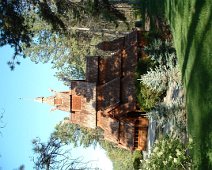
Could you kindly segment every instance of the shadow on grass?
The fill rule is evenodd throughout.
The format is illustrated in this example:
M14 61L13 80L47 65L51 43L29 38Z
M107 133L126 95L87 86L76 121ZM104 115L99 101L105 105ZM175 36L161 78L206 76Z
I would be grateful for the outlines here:
M167 15L169 18L170 23L173 29L173 34L175 34L175 41L178 41L176 48L178 48L177 52L178 58L182 59L182 74L185 85L187 91L187 95L188 121L189 131L194 139L195 146L193 150L193 162L196 164L195 169L201 169L208 170L212 169L212 114L212 101L211 97L212 91L212 70L211 72L212 65L211 60L212 56L210 50L212 45L211 40L212 39L211 24L212 19L211 10L205 10L207 9L211 9L211 6L207 8L207 0L196 0L192 7L191 1L186 4L187 6L185 7L183 2L172 1L172 3L169 3L169 10L167 10ZM187 24L183 23L190 20L185 18L191 17L191 22ZM179 17L176 22L175 19L175 18ZM184 31L185 31L188 30L187 35ZM176 28L179 26L180 29ZM183 20L178 19L180 18Z
M193 162L197 165L195 169L212 170L212 94L212 55L211 51L212 43L212 13L211 15L212 7L212 2L209 0L161 0L157 1L149 0L145 2L146 8L150 15L156 16L165 14L166 18L169 22L174 35L175 47L177 50L177 55L181 63L181 69L185 87L186 87L187 95L188 123L190 133L194 139L195 146L193 150ZM157 7L159 2L161 7Z
M196 12L195 11L193 17L192 15L192 20L188 30L187 38L185 39L189 40L187 42L186 49L184 57L184 60L182 68L182 77L184 80L185 72L187 67L188 61L190 54L192 46L193 40L197 37L194 37L196 32L197 27L198 23L199 25L200 13L203 9L204 4L205 4L204 0L197 0L194 8ZM203 42L199 42L201 43ZM198 44L200 45L202 44ZM194 55L193 57L195 57Z
M174 36L178 42L176 48L178 48L177 52L178 58L182 59L182 74L185 85L187 91L187 95L188 121L189 131L194 139L195 146L193 150L193 162L196 164L195 169L201 169L208 170L212 169L212 114L211 116L212 110L212 70L211 72L212 65L211 61L212 57L210 50L212 46L211 39L212 39L211 24L212 19L211 10L205 10L207 9L211 9L211 6L207 8L207 5L212 3L205 4L208 2L205 0L196 0L192 7L191 1L187 3L185 7L185 1L177 2L171 1L168 6L167 15L165 15L169 17L169 21L172 27ZM189 21L188 17L191 17L191 23L183 23ZM188 30L187 35L184 31L185 31ZM179 17L177 21L174 20ZM176 28L179 26L180 29ZM188 27L184 26L188 25Z
M211 12L208 19L206 22L207 23L205 27L198 36L200 37L194 37L199 41L195 42L194 41L195 45L192 49L190 42L190 46L187 46L185 55L186 59L184 61L182 71L186 74L187 65L190 55L190 51L192 50L196 51L191 53L196 55L195 56L194 62L190 72L189 81L185 84L187 84L187 99L189 118L189 128L191 133L194 137L195 147L196 147L193 151L194 155L194 159L198 164L198 168L206 170L212 169L212 114L211 116L212 110L212 70L211 72L212 64L211 62L212 56L210 49L212 45L211 40L211 25L212 17ZM195 31L187 34L194 36L197 31ZM195 28L192 30L196 30Z

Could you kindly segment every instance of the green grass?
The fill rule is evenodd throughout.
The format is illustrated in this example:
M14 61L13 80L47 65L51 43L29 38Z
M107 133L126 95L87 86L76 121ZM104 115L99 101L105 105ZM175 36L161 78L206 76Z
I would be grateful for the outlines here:
M212 168L212 55L211 51L212 45L212 0L146 0L144 2L147 9L151 16L164 14L164 16L170 24L173 36L174 43L179 61L180 62L183 81L186 91L186 97L188 116L188 127L190 135L194 138L194 148L192 152L193 161L196 165L194 169L211 170Z

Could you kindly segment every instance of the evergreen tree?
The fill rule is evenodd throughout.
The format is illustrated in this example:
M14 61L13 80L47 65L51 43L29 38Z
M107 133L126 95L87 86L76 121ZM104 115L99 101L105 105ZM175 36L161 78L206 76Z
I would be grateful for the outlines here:
M176 54L174 53L168 54L170 53L166 53L162 55L155 55L151 56L151 58L156 64L155 68L150 68L150 69L146 74L142 75L141 74L141 79L139 79L142 83L151 89L160 93L161 93L165 92L168 88L170 83L174 81L176 82L180 82L180 73L178 69Z
M133 167L133 155L130 151L123 149L119 148L114 144L110 142L103 140L100 142L100 146L105 150L108 157L109 157L113 164L113 169L116 170L120 170L120 167L123 170L135 169Z
M99 141L103 139L103 135L102 130L98 128L94 129L82 127L76 124L65 123L61 123L57 125L56 124L55 131L53 134L53 136L59 138L62 142L75 144L73 145L76 146L81 146L86 147L93 146L95 147Z
M89 25L90 23L89 31L94 30L92 33L96 32L93 28L97 28L99 30L97 26L98 24L102 29L104 24L104 26L109 26L108 21L114 23L117 27L117 20L119 19L123 21L127 21L125 17L120 11L116 9L114 5L109 2L109 0L99 0L73 1L65 0L61 1L57 0L12 0L10 1L6 0L2 0L0 3L0 30L1 32L0 37L1 41L0 46L3 46L8 44L14 47L15 51L13 59L8 63L11 67L12 70L17 62L18 65L20 63L17 58L18 54L23 56L23 47L29 47L30 45L34 46L34 41L47 33L51 35L53 39L58 36L62 39L68 35L68 40L71 38L70 33L68 30L78 28L78 25L82 25L82 23ZM46 22L43 26L45 29L34 32L33 23L38 19ZM32 13L36 14L33 16L30 14ZM40 33L39 37L35 36ZM33 22L29 22L30 19ZM52 35L53 32L56 35Z

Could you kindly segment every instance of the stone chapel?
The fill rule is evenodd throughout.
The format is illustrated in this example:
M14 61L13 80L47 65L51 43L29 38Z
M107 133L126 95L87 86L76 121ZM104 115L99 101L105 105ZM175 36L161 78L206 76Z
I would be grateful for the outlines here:
M136 91L135 82L136 80L135 71L138 59L137 53L137 49L139 45L140 32L136 31L136 30L125 36L110 42L103 42L98 45L98 47L104 50L109 50L118 49L116 52L109 56L88 56L86 59L86 76L85 80L77 80L71 81L70 89L69 91L57 92L53 91L54 95L49 97L39 97L35 100L54 106L53 110L57 109L71 113L70 114L69 119L69 123L79 124L81 126L89 128L94 128L99 127L103 129L104 133L104 139L119 145L117 146L123 148L130 150L146 150L148 123L148 119L142 115L136 101Z

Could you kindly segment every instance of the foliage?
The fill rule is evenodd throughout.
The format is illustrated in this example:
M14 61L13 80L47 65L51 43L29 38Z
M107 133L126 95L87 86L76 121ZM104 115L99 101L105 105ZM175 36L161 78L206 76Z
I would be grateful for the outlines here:
M157 103L161 101L161 97L159 96L163 95L161 93L151 89L142 83L140 83L139 85L138 83L137 92L137 99L140 106L143 111L147 111L146 112L151 110Z
M27 47L28 45L29 47L31 39L30 37L31 33L28 25L25 24L25 20L21 13L22 11L23 5L20 0L14 1L1 0L0 3L0 47L1 47L8 44L9 45L15 49L15 52L13 56L11 61L8 62L9 66L13 69L15 64L19 64L19 60L15 60L17 55L21 55L22 49L20 45L21 43L25 43Z
M170 136L166 136L162 138L161 138L155 142L153 150L149 158L145 160L142 160L141 165L141 169L152 170L159 170L157 169L164 170L173 170L177 169L180 170L187 169L191 169L192 165L191 159L187 152L191 149L192 149L192 140L189 140L189 142L185 144L186 143L182 143L179 139L174 139Z
M139 80L149 88L156 91L161 92L165 92L163 91L167 90L168 82L168 71L166 67L162 65L159 66L154 69L154 70L150 68L150 70L146 72L148 73L146 74L141 76L141 79L137 79Z
M165 93L168 88L170 83L174 81L176 82L180 81L180 75L178 69L176 57L175 52L176 51L171 48L171 43L167 41L156 40L151 43L145 48L146 53L149 55L147 58L141 60L139 64L137 69L138 75L140 72L140 78L137 79L140 81L140 84L137 83L137 87L138 91L137 94L138 101L141 107L144 111L148 111L152 109L161 99Z
M102 130L98 128L94 129L82 127L76 124L66 123L61 123L57 125L56 124L55 130L53 134L53 136L59 138L62 142L75 144L73 145L76 146L81 146L86 147L93 146L95 147L99 141L103 138L102 134Z
M208 156L211 155L212 142L211 138L212 134L212 124L208 123L212 121L211 113L212 107L211 103L212 99L212 93L211 82L212 78L211 61L212 32L211 25L211 12L212 4L210 0L206 0L203 2L200 0L183 0L179 2L178 0L171 1L167 0L150 0L145 2L145 7L151 16L164 16L167 21L170 25L173 34L174 44L176 50L183 82L186 89L186 97L188 116L188 126L189 132L193 137L195 145L194 150L192 153L194 160L198 165L197 169L212 169L212 157Z
M176 95L176 98L172 99L167 99L172 101L166 101L167 95L165 99L164 97L164 102L162 102L156 105L154 109L149 112L148 111L148 116L153 118L156 122L157 120L157 128L162 130L163 135L170 134L174 137L179 139L183 141L184 140L187 138L187 123L186 110L185 103L184 99L175 94L171 93L170 95ZM181 91L180 89L177 90Z
M170 83L175 82L181 82L181 77L180 72L178 68L178 66L172 67L173 66L160 65L158 66L157 66L153 69L150 68L150 70L146 72L148 73L144 75L141 75L141 79L137 79L139 80L144 84L150 88L150 89L163 93L167 90L170 85Z
M148 73L147 72L150 68L154 68L155 67L155 63L148 57L147 58L143 58L139 59L136 70L137 76L138 79L140 76L141 75Z
M75 2L64 1L62 4L56 4L58 3L53 1L48 4L50 8L65 25L65 33L58 29L54 30L51 25L38 14L39 5L38 4L34 10L26 11L24 15L26 21L25 22L31 25L30 30L34 33L29 47L24 44L21 45L23 51L23 55L29 57L32 61L36 63L41 62L45 63L50 61L52 64L52 68L57 70L56 75L55 75L58 79L63 81L65 85L70 86L70 80L77 79L83 79L85 74L85 70L86 58L87 55L100 55L98 51L95 47L101 41L112 39L116 37L120 36L120 31L127 30L128 26L117 27L116 23L110 22L103 15L104 11L99 11L102 15L93 15L96 9L94 7L93 1ZM107 1L102 2L100 1L98 2L101 7L104 6ZM105 12L108 9L104 9ZM69 10L67 7L70 6ZM109 15L114 15L110 13Z
M139 151L135 150L133 153L133 164L134 170L139 170L140 168L141 161L142 157L141 151Z
M176 52L174 47L173 46L172 41L168 41L168 40L163 41L160 39L153 39L150 44L146 45L144 49L145 53L147 53L152 59L152 57L154 58L158 58L162 55L173 54Z
M123 149L119 148L114 144L103 139L103 133L101 129L92 129L80 127L79 125L67 123L59 123L55 128L55 132L53 133L53 137L60 139L62 143L66 143L67 144L71 143L75 146L81 146L85 147L94 146L94 147L99 143L102 148L105 149L108 156L111 160L113 163L114 170L115 169L119 170L121 166L123 170L133 169L133 162L137 163L139 158L141 158L141 154L138 152L134 152L133 155L130 151Z
M61 142L69 144L70 143L74 144L74 146L81 146L85 147L94 146L94 147L99 143L102 148L105 149L107 154L113 163L114 170L115 169L119 170L121 166L123 170L133 169L133 161L136 167L138 162L138 159L142 158L140 152L136 152L136 150L133 154L129 151L124 149L119 148L114 144L103 139L103 133L101 129L92 129L81 127L79 125L67 123L60 123L55 127L55 131L53 134L53 136L61 140Z
M114 144L110 142L103 140L100 143L100 145L106 152L108 156L113 163L113 169L116 170L120 170L120 167L122 170L126 170L133 169L133 156L130 151L123 149L119 148Z
M80 159L79 158L75 159L72 158L70 154L70 150L66 148L66 143L64 143L59 139L52 136L51 136L48 142L46 143L41 142L39 138L37 138L32 141L33 145L33 149L35 156L33 157L33 161L35 165L35 167L34 168L38 170L42 169L51 170L56 170L60 169L63 170L74 169L78 168L81 169L85 169L87 165L85 164L87 163L82 163Z
M154 90L150 89L150 88L139 81L136 81L137 99L137 100L140 106L143 111L148 111L155 106L156 103L160 101L160 96L161 94ZM154 68L155 66L154 62L148 57L144 58L141 58L138 62L138 64L136 70L136 76L138 80L140 79L141 75L145 75L150 68Z
M35 39L38 39L38 37L33 38L34 34L36 34L39 32L34 32L34 22L40 21L44 21L43 27L40 31L41 37L47 27L47 32L56 33L56 36L61 35L69 36L70 25L78 27L79 24L86 23L87 26L92 23L94 27L99 24L100 25L112 25L107 22L113 22L117 27L117 20L121 20L125 22L126 18L123 13L116 9L114 5L107 0L81 1L73 1L65 0L62 2L55 0L56 1L48 0L30 0L32 1L24 0L11 1L3 0L0 3L0 18L1 42L0 47L8 44L15 48L15 52L12 60L8 63L13 70L15 65L21 63L17 60L17 56L20 55L24 56L23 47L29 47ZM15 64L15 59L17 61Z

